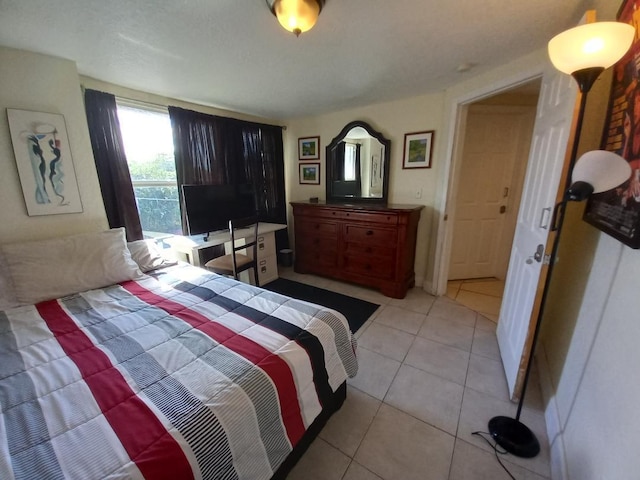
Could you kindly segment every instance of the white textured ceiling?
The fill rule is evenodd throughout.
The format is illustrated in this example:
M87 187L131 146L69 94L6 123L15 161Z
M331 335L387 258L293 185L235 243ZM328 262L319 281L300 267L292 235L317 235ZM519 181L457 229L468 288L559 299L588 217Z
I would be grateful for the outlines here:
M188 101L276 119L305 116L438 91L465 78L545 46L552 36L575 24L587 8L600 7L616 14L618 0L328 0L314 29L297 38L282 29L263 0L0 0L0 45L39 52L74 60L81 74L123 86ZM471 72L459 73L456 68L464 62L475 65Z

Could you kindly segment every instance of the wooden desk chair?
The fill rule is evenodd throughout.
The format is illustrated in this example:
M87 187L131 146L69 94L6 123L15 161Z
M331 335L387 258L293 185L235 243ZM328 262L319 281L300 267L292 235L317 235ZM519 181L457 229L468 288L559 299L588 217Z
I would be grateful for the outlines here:
M229 221L229 227L231 239L231 253L212 259L205 263L205 267L216 273L234 277L237 281L239 273L252 268L254 273L255 286L259 286L257 260L258 217L248 217L240 219L233 219ZM249 229L253 231L247 237L246 232L239 238L245 238L249 241L241 245L236 245L237 231L243 229ZM236 252L247 249L247 255Z

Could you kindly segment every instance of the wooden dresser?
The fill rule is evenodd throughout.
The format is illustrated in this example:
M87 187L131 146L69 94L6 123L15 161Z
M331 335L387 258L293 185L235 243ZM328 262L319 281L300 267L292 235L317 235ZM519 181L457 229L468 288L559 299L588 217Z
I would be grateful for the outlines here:
M301 273L312 273L375 288L387 296L395 298L404 298L408 289L414 285L415 279L414 268L417 228L422 206L412 205L389 205L385 206L332 204L292 202L294 218L295 240L295 271Z

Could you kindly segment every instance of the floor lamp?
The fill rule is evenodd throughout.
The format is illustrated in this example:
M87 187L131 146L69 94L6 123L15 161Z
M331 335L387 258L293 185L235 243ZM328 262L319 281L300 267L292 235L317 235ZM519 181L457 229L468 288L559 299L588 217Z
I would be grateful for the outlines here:
M488 424L490 434L497 444L513 455L527 458L534 457L540 452L540 444L534 433L520 420L522 409L548 293L562 230L566 205L570 201L582 201L594 193L599 193L615 188L629 179L631 172L628 162L616 154L600 150L588 152L576 160L588 92L600 74L620 59L629 50L636 30L630 25L618 22L597 22L579 26L566 31L553 38L548 45L550 59L557 69L572 76L577 82L581 95L575 133L570 156L568 172L562 200L555 206L551 229L556 232L549 258L549 264L538 313L522 389L515 418L500 416L492 417Z

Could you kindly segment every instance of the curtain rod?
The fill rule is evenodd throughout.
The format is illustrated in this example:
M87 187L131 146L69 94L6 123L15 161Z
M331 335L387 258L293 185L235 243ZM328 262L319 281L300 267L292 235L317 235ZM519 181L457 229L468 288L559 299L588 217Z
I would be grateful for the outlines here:
M140 107L154 107L159 110L167 111L169 106L176 106L174 105L164 105L140 100L128 98L123 96L115 95L117 100L121 100L124 105L128 104L133 107L137 106ZM228 118L232 118L236 120L246 121L259 124L262 123L265 125L278 127L286 131L288 126L284 125L274 125L256 121L239 119L235 117L225 117ZM209 114L205 112L199 112L199 113ZM202 104L197 106L203 106ZM182 106L177 108L183 108ZM214 106L209 108L215 108ZM217 116L223 116L222 114Z

